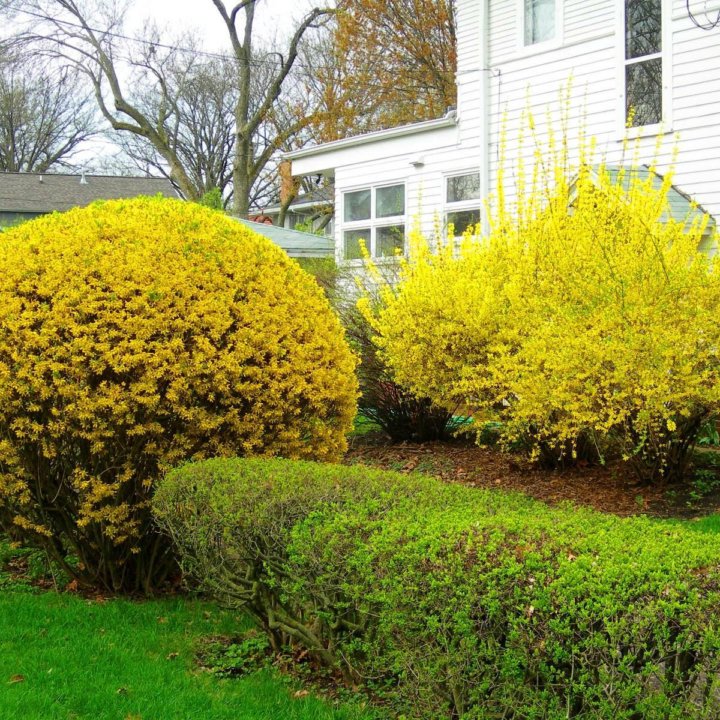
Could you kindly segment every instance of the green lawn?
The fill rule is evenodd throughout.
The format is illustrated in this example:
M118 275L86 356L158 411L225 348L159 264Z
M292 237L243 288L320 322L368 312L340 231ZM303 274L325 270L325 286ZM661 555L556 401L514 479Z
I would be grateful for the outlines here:
M193 655L199 637L237 632L243 628L237 618L201 603L181 600L144 602L110 601L100 604L69 595L50 593L36 594L7 590L0 592L0 720L312 720L369 720L370 715L350 706L338 707L311 697L293 698L293 689L271 673L263 672L240 679L222 680L194 668Z
M684 521L677 521L682 523L685 527L699 532L703 532L712 534L716 534L720 533L720 514L714 514L696 519Z
M294 688L267 670L241 679L221 679L197 669L193 658L200 638L216 635L234 635L248 627L243 619L204 603L179 599L137 603L121 600L95 603L70 594L40 593L18 588L17 581L0 571L0 720L372 720L380 716L349 705L337 706L310 696L294 697ZM699 532L720 533L720 514L682 523ZM0 541L0 560L16 554Z

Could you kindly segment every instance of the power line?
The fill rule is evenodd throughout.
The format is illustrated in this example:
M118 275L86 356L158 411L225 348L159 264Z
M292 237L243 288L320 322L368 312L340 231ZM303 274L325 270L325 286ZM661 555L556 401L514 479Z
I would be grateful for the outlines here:
M700 22L692 11L690 5L692 0L686 0L686 5L688 16L695 26L706 31L710 31L720 26L720 10L717 11L717 14L714 20L709 17L707 11L705 12L706 22Z
M175 45L130 36L109 30L105 30L87 25L89 30L103 36L149 46L151 48L160 48L171 51L181 52L198 55L214 59L237 62L237 57L225 54L192 48L187 48ZM48 22L86 31L86 27L79 23L57 18L53 18L21 8L19 13ZM277 63L266 60L252 59L247 63L256 66L268 66L277 67Z
M232 55L191 48L186 48L176 45L129 36L118 32L93 27L88 25L89 30L103 36L148 46L152 48L159 48L170 51L199 55L205 57L237 63L238 59ZM53 18L21 8L19 13L48 22L85 31L86 27L79 23L57 18ZM332 66L322 65L309 66L300 61L296 60L295 65L308 72L319 70L333 71L338 69ZM248 64L255 67L267 67L278 68L280 63L259 59L249 59ZM455 70L444 70L439 72L455 76ZM280 53L270 53L283 57Z

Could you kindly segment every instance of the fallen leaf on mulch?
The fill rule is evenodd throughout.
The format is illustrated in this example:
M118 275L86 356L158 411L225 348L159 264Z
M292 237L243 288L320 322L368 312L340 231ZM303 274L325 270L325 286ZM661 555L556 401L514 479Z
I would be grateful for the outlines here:
M417 445L368 444L354 443L345 456L345 462L352 465L362 464L377 468L392 469L403 468L403 472L412 472L418 467L418 454L422 457L423 473L472 487L520 492L536 499L550 503L569 502L622 516L636 515L640 513L664 517L683 517L720 510L720 491L689 511L686 497L689 486L664 486L660 485L640 486L629 468L620 464L601 466L582 464L564 469L549 471L530 464L523 456L502 452L498 449L457 443L434 442Z

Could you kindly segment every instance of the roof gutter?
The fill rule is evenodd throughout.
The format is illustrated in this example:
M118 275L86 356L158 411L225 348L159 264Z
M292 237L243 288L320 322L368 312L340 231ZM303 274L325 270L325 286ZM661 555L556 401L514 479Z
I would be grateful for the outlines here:
M293 160L309 157L347 148L359 146L383 140L397 138L438 129L453 127L456 125L456 115L455 110L451 110L442 118L397 127L356 136L318 145L284 154L282 159Z

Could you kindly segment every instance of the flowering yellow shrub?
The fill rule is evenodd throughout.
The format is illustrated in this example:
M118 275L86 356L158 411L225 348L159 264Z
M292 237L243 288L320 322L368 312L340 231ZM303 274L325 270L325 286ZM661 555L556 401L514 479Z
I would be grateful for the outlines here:
M0 236L0 513L26 536L63 556L69 550L78 556L83 578L118 590L150 585L167 568L165 540L152 531L148 502L155 480L170 467L184 461L215 456L253 455L336 460L345 448L345 433L351 428L357 394L353 360L339 324L317 283L272 243L217 212L178 200L146 199L102 203L30 222Z
M529 442L535 457L560 459L591 450L599 457L612 450L633 461L644 477L675 477L683 472L685 458L703 422L720 408L720 275L717 262L698 249L708 221L698 212L683 220L671 218L667 202L673 179L645 171L620 171L589 162L580 163L571 173L562 160L544 176L538 171L513 205L498 197L487 238L466 237L459 250L448 242L432 253L427 242L417 235L400 284L377 321L378 340L400 383L448 407L465 405L480 418L503 420L506 440Z

